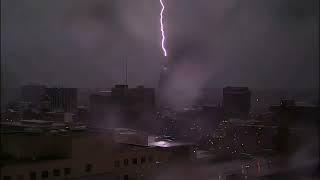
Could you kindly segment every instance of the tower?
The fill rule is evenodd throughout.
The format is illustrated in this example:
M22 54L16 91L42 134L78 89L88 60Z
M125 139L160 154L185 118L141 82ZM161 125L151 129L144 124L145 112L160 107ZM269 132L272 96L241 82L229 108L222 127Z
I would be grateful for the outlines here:
M161 66L160 75L158 83L157 96L157 105L161 107L166 106L166 97L167 89L169 78L169 62L167 58L165 58L166 62Z

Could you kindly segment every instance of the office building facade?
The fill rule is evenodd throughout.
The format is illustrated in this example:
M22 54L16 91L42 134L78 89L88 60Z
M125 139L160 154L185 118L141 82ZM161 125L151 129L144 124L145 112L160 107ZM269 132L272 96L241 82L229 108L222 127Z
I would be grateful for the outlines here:
M26 102L27 102L31 103L34 107L38 107L40 104L41 100L45 94L46 90L46 87L43 85L26 85L21 87L21 101Z
M48 97L50 101L50 111L55 111L70 112L74 112L77 108L77 89L75 88L46 88L46 94Z

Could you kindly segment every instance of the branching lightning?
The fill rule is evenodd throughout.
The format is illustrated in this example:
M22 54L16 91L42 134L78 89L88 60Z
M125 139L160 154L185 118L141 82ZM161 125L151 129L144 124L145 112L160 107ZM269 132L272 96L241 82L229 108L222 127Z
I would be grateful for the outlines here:
M162 39L161 44L164 55L165 56L167 56L167 52L165 46L165 35L163 21L163 14L165 9L164 2L163 4L162 0L160 0L160 3L162 7L160 14L160 21L161 29Z

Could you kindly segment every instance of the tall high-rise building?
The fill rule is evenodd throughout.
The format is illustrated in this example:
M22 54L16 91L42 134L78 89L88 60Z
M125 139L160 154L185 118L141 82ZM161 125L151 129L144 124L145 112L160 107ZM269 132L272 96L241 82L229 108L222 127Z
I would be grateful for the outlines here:
M158 81L157 98L157 105L161 107L164 107L168 105L168 92L169 94L168 88L169 74L168 67L167 65L163 65L161 70L160 73L159 81Z
M73 112L77 109L77 89L75 88L47 88L46 90L46 94L48 97L50 101L50 110L53 111Z
M223 102L224 114L229 118L234 118L247 119L249 116L249 114L251 106L251 93L248 87L225 87L223 90Z

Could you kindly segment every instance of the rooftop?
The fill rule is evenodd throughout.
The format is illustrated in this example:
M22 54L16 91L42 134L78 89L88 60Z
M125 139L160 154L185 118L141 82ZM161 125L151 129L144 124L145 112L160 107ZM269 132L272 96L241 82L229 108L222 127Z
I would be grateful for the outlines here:
M149 136L148 139L148 146L153 147L159 147L166 148L171 147L186 146L190 146L194 145L192 143L179 141L173 140L163 140L165 139L158 141L157 141L155 136Z
M20 120L21 123L33 124L37 124L41 125L46 124L51 124L55 121L38 120L31 119L33 120Z

